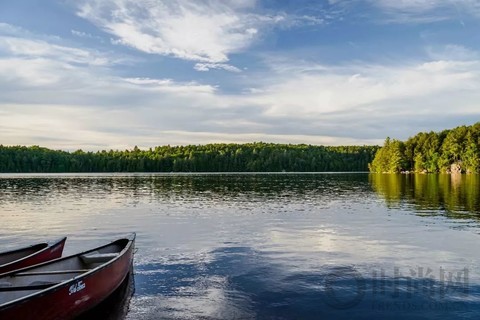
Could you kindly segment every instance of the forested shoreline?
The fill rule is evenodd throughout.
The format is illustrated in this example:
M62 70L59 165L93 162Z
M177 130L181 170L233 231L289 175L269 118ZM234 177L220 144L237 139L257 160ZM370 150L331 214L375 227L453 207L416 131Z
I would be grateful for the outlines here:
M366 171L381 173L449 173L453 172L472 173L480 173L480 122L470 126L462 126L439 132L421 132L405 141L387 138L383 146L320 146L301 144L279 144L259 142L243 144L217 144L174 146L159 146L145 150L136 147L130 150L105 150L94 152L53 150L38 146L0 146L0 172L7 173L115 172L343 172Z
M440 132L422 132L410 138L405 142L393 139L387 138L382 148L377 153L369 168L371 172L392 173L408 172L421 173L480 173L480 122L470 126L461 126L448 130L444 130Z
M218 144L175 146L160 146L146 150L142 150L136 147L131 150L120 151L115 150L92 152L85 152L81 150L70 152L49 149L37 146L6 146L0 145L0 172L7 173L40 173L85 172L311 172L368 171L368 165L373 159L379 147L375 146L326 146L279 144L258 142L245 144Z

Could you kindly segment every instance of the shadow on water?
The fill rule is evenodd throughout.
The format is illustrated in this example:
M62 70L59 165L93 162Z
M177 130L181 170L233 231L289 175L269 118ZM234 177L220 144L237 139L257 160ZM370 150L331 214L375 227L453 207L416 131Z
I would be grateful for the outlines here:
M148 264L139 266L136 278L136 300L134 298L132 319L317 319L321 318L330 319L477 319L480 311L480 287L478 283L472 283L467 269L452 270L420 268L414 270L391 267L381 269L359 265L319 266L317 270L304 270L300 267L288 268L275 262L266 255L247 247L229 247L215 250L208 261L172 264Z
M128 313L130 301L135 291L135 286L133 268L122 283L113 293L97 306L87 312L76 318L76 320L90 320L94 319L103 320L118 320L125 319Z

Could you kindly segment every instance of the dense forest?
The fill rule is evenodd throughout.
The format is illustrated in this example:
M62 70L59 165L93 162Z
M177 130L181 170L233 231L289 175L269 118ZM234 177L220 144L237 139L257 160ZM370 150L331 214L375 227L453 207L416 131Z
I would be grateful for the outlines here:
M319 146L307 145L275 144L258 142L246 144L218 144L175 146L160 146L146 150L142 150L136 147L132 150L118 151L114 150L93 152L86 152L79 150L74 152L58 151L36 146L29 147L21 146L0 146L0 172L15 173L30 173L43 172L47 173L66 172L283 172L324 172L347 171L368 171L368 165L373 159L379 147L375 146Z
M377 153L369 168L373 172L386 172L390 173L409 172L421 172L426 173L447 172L457 172L476 173L480 172L480 122L470 126L461 126L450 130L446 130L439 132L420 133L410 138L404 142L397 140L387 138L383 146Z

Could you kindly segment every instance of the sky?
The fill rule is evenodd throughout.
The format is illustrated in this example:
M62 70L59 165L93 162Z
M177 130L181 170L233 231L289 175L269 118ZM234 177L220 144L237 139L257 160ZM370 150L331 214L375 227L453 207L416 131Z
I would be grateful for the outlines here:
M36 145L65 150L95 150L187 144L264 142L345 145L381 144L387 136L403 140L421 131L438 131L480 121L480 0L133 0L1 0L0 5L0 145Z

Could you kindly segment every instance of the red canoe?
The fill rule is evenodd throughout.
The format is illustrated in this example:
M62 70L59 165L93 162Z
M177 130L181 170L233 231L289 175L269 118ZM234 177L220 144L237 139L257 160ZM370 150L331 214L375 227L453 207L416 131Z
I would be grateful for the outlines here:
M127 237L117 240L109 244L84 252L8 273L0 276L0 319L11 319L20 320L33 319L37 320L72 319L95 306L110 295L123 281L129 272L133 261L135 233Z
M62 257L62 254L66 239L66 237L56 241L38 244L18 249L0 253L0 274L19 269L31 266L58 258Z

